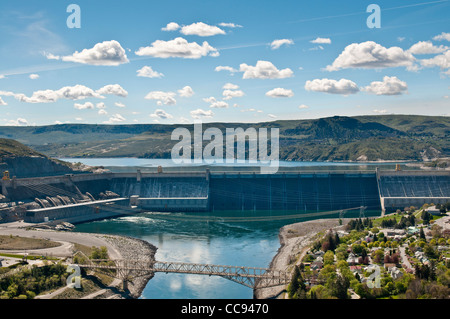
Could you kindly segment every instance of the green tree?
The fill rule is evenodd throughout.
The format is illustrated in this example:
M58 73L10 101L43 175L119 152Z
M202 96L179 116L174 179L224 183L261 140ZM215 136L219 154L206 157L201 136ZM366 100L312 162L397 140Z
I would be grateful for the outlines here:
M97 247L93 246L91 249L92 251L89 257L91 259L108 259L108 254L107 249L105 246Z
M296 265L294 269L294 272L290 283L287 288L288 294L290 299L297 299L302 297L306 298L306 287L300 270L298 266Z
M423 227L420 228L419 237L421 239L426 240L426 238L425 234L423 230Z
M359 244L353 244L352 246L352 250L355 254L359 255L363 253L364 250L365 252L365 247L363 245Z
M350 283L348 279L344 276L340 275L337 275L333 281L332 287L331 291L333 292L331 294L339 299L348 299L348 288L350 287Z
M324 262L324 265L332 265L334 262L334 255L333 251L329 250L324 254L323 258Z

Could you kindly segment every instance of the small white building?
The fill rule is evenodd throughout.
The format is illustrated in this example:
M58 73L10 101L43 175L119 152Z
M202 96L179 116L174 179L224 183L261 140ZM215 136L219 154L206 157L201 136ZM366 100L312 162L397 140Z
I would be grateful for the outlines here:
M435 207L437 206L430 206L430 207L426 209L427 212L433 215L439 215L441 214L440 210Z
M346 261L347 261L348 265L353 265L358 264L358 258L359 260L358 256L357 256L352 252L351 252L348 257Z
M393 267L388 268L388 272L394 280L395 280L402 277L403 276L403 272L395 266Z

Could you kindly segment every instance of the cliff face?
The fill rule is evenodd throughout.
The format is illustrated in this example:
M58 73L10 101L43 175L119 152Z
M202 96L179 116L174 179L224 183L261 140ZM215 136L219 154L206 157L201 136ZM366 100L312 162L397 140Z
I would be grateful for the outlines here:
M18 156L16 157L4 157L0 160L3 162L0 166L0 170L3 171L8 170L11 178L15 176L18 178L33 177L37 177L59 175L73 173L73 171L70 167L63 164L55 160L50 159L44 156Z

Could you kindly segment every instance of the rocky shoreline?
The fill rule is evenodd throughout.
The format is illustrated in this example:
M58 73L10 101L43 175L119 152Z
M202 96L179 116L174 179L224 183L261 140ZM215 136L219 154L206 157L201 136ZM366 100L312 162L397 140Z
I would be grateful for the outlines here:
M155 246L146 241L128 236L106 235L99 235L117 249L122 259L138 260L147 263L151 263L155 261L154 257L157 250ZM155 275L153 273L148 275L140 276L136 278L128 284L128 291L127 295L131 298L136 299L140 297L149 280Z
M294 265L300 262L312 243L319 238L320 234L330 229L338 230L345 227L350 219L342 218L342 225L340 225L338 217L334 219L321 219L313 220L287 225L282 227L279 232L280 248L270 264L270 269L291 272L293 269ZM254 290L254 298L259 299L284 299L284 294L286 286L279 286L257 289Z

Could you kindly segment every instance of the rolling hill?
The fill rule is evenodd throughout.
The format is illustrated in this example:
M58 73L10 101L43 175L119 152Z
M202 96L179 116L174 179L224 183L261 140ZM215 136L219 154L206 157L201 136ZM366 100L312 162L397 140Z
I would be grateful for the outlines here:
M259 123L203 123L203 130L212 127L220 128L225 136L225 128L267 128L275 127L280 129L280 160L301 161L410 160L419 160L450 156L450 117L436 116L393 115L347 117L339 116L308 120L288 120ZM56 125L29 127L0 127L0 137L14 139L31 147L44 154L54 157L124 157L169 158L173 145L179 141L171 141L171 132L178 127L184 127L193 132L193 125L170 125L156 124L114 125L62 124Z

